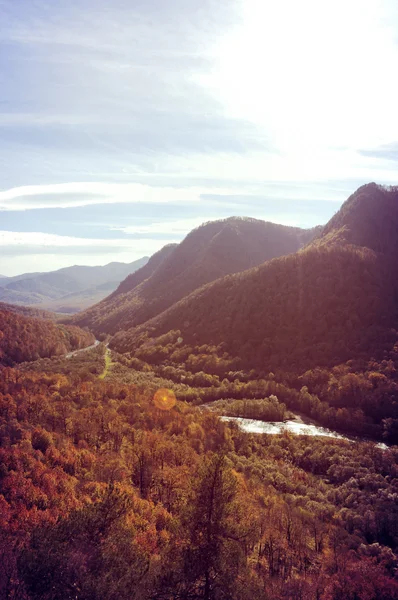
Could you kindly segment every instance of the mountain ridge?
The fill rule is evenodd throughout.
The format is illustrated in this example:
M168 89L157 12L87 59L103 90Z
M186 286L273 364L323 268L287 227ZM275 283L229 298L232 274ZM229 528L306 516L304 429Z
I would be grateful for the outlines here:
M305 230L271 223L251 218L233 217L205 223L190 232L181 243L169 250L149 277L145 279L141 278L132 288L123 282L112 295L73 319L74 324L87 326L98 332L115 333L119 330L139 325L165 310L201 286L230 273L244 270L279 255L295 252L317 233L316 229Z
M126 352L140 345L145 337L153 339L175 329L187 345L222 344L231 355L240 357L249 365L267 364L270 369L289 368L293 369L320 364L333 364L361 354L373 347L380 350L394 337L388 332L398 325L397 312L398 298L396 261L392 260L398 247L398 226L398 192L368 183L353 194L314 240L297 253L275 259L242 273L227 276L200 288L139 327L115 335L112 344L118 351ZM386 223L388 234L382 242L377 241ZM360 208L366 206L365 217L361 219Z

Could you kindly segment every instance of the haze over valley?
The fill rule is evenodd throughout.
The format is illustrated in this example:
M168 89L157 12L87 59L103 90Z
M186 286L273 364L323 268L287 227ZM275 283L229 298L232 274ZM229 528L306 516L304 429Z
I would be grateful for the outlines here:
M26 273L12 277L2 277L0 283L0 301L27 306L33 305L44 309L48 309L62 313L72 313L88 307L103 298L116 289L121 280L147 263L149 257L144 257L130 264L118 263L111 263L107 265L94 267L77 265L46 273Z

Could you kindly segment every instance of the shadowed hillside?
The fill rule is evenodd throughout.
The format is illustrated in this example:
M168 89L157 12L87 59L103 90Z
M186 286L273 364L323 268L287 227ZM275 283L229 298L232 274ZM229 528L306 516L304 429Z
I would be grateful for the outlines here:
M136 271L127 276L120 284L111 297L115 297L119 295L133 290L141 283L153 275L153 274L165 259L169 257L177 246L177 244L168 244L153 255L150 258L146 264Z
M394 329L398 323L398 270L396 258L398 249L398 191L368 184L352 195L314 241L298 253L277 259L245 272L225 277L195 292L143 326L125 333L121 332L113 340L114 347L121 351L128 351L142 343L148 335L154 338L171 330L179 330L184 345L223 344L226 351L243 359L245 364L271 369L282 368L288 370L322 364L336 364L354 356L380 352L396 338Z
M210 222L203 225L189 233L183 241L173 249L168 247L162 250L160 256L155 255L158 266L147 279L143 280L141 272L149 270L149 264L120 285L117 291L98 305L75 317L74 322L79 325L85 325L97 332L114 333L140 324L160 313L203 285L229 274L238 272L251 268L275 257L295 252L313 238L317 230L307 230L268 223L260 220L234 217L228 219Z

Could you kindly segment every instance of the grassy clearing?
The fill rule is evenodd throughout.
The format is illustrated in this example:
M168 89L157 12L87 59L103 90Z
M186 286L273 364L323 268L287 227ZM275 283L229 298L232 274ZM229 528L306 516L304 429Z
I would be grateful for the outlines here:
M105 350L105 356L104 354L105 362L105 366L103 372L99 375L99 379L103 379L105 378L112 363L110 353L110 351L108 347L106 347Z

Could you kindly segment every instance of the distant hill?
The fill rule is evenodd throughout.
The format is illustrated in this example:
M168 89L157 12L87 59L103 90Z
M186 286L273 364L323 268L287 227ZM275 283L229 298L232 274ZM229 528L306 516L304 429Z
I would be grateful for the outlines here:
M38 305L42 308L60 312L73 313L89 306L100 300L116 289L121 280L147 263L148 256L128 264L115 262L103 266L73 266L46 273L37 273L25 274L0 280L0 301L22 305Z
M0 279L0 287L4 287L5 286L9 283L17 281L21 279L30 279L42 274L44 273L37 272L34 272L30 273L25 273L15 276L8 277L3 275Z
M283 369L292 371L316 365L334 365L354 357L379 355L394 342L398 323L398 188L387 189L372 183L358 189L309 245L299 252L273 260L245 272L227 276L197 290L140 327L116 334L112 344L119 351L132 350L152 337L154 345L158 336L173 330L178 332L173 339L182 338L181 344L189 347L212 344L219 345L233 356L240 357L247 366L270 370Z
M24 316L14 311L4 310L0 306L0 365L8 366L27 361L32 361L42 358L61 355L73 350L79 349L93 344L95 340L94 335L75 326L56 325L53 321Z
M98 332L114 333L141 324L162 312L198 288L228 274L240 272L275 257L295 252L309 242L319 229L305 230L248 218L234 217L206 223L190 232L180 244L173 246L167 246L154 256L145 267L126 279L113 294L98 304L74 318L73 323L87 326Z

